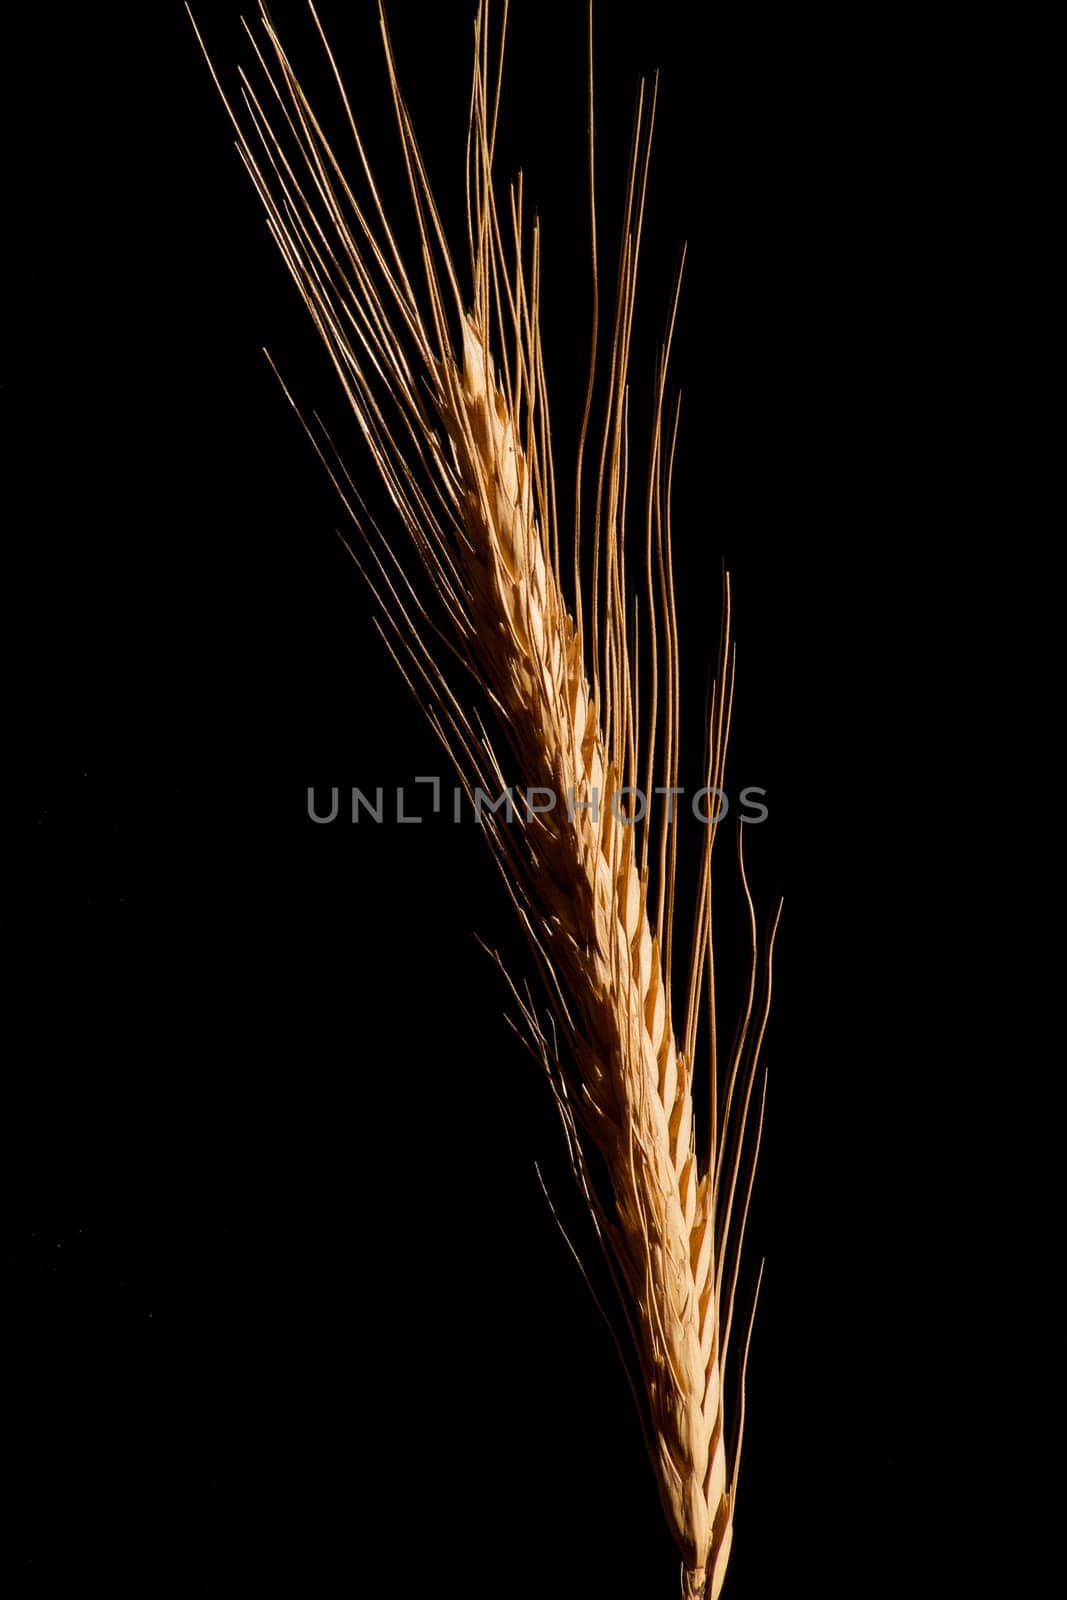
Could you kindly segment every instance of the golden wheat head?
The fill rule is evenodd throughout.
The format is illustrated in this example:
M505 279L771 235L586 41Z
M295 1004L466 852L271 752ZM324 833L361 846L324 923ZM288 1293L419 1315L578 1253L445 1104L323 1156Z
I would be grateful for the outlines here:
M265 11L250 34L258 70L228 102L241 156L265 208L271 231L333 363L407 543L376 521L328 440L314 441L365 542L355 553L378 599L383 635L471 792L500 793L515 770L528 797L541 790L568 803L485 816L486 832L545 984L551 1016L542 1020L526 985L509 979L530 1042L552 1083L578 1179L613 1275L639 1370L635 1388L648 1450L691 1600L718 1600L730 1550L743 1419L743 1358L738 1416L725 1416L724 1376L732 1342L739 1256L763 1114L764 1082L756 1068L770 998L770 937L760 984L754 912L746 883L752 975L732 1049L720 1053L715 1021L711 928L712 823L705 827L696 928L679 1026L674 1019L673 965L677 820L668 804L657 823L627 820L631 796L676 788L679 769L679 662L670 533L670 483L677 424L664 399L673 310L659 362L637 537L624 537L631 505L628 370L655 93L639 99L614 305L607 327L603 418L592 426L593 372L588 374L570 529L561 526L539 318L540 231L526 223L521 182L500 203L492 179L499 86L484 8L478 10L467 154L467 222L461 263L438 212L398 80L384 17L385 58L421 249L416 263L405 260L322 28L355 149L349 173L335 156ZM714 788L722 781L734 678L727 580L704 782ZM695 1072L710 1075L709 1122L699 1138L693 1111ZM467 706L475 688L496 713L495 734ZM698 1022L709 1035L698 1059Z

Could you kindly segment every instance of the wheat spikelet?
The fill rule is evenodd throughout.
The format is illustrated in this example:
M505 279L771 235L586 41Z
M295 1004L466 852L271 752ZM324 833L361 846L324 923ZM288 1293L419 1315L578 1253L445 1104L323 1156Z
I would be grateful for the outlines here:
M629 491L627 377L654 95L640 101L609 350L608 392L591 503L581 502L591 401L583 422L574 513L574 611L566 602L539 317L540 235L525 226L521 185L502 214L491 181L497 105L485 16L478 12L468 155L469 290L464 293L399 87L383 16L385 54L422 248L418 281L404 260L334 65L356 152L359 194L334 156L265 11L259 18L265 47L254 43L263 86L242 75L242 111L231 110L241 155L264 204L271 230L329 353L416 561L414 567L365 508L351 475L323 437L315 443L367 544L357 555L380 602L383 634L473 795L507 789L505 765L521 773L525 792L555 796L552 808L523 807L514 824L491 811L485 828L548 990L553 1025L542 1023L525 986L511 985L529 1038L553 1085L579 1181L612 1266L639 1365L639 1407L665 1513L681 1554L686 1596L717 1600L731 1545L740 1425L729 1448L723 1395L741 1243L763 1110L757 1060L769 999L769 965L759 1001L751 898L752 980L732 1049L721 1064L715 1031L711 933L711 822L705 829L695 939L680 1033L672 1021L672 974L676 825L669 802L658 828L626 819L633 795L678 788L678 661L668 498L676 424L664 415L669 327L657 378L639 578L646 600L649 666L641 676L624 537ZM727 582L719 665L710 719L706 785L722 784L733 675ZM711 1123L698 1146L693 1094L698 1021L710 1015ZM502 740L493 741L461 693L468 673L495 709ZM592 594L583 609L580 544L585 522L592 524ZM585 1161L595 1148L608 1181L598 1189Z

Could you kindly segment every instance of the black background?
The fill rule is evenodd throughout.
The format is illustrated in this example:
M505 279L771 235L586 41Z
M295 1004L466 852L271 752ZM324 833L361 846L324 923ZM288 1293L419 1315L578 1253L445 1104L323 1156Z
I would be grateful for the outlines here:
M11 1390L18 1486L8 1556L22 1578L79 1572L154 1590L174 1574L220 1583L499 1593L516 1573L533 1594L670 1594L675 1562L612 1347L543 1201L535 1161L568 1223L579 1226L548 1094L505 1024L506 993L473 935L521 958L505 898L474 826L309 823L307 786L390 786L449 769L373 632L371 604L335 533L342 515L262 354L267 344L300 401L358 453L330 372L273 249L183 11L158 4L128 20L79 14L19 56L34 114L21 138L13 439L21 538L30 558L16 704L28 893L18 895L13 981L21 1039L8 1074L6 1254L15 1336ZM924 970L923 917L904 952L896 918L913 910L906 829L914 798L893 755L914 732L910 665L933 624L915 572L930 557L900 461L927 447L898 401L912 330L916 192L902 202L922 74L890 93L875 44L822 39L809 22L726 22L664 4L630 27L601 9L597 61L603 245L610 260L638 76L662 69L635 399L659 334L682 239L690 249L674 376L684 396L675 514L694 761L724 558L733 574L739 673L728 787L765 786L771 818L745 841L760 916L784 894L766 1142L751 1224L749 1287L760 1257L768 1263L753 1348L730 1600L785 1593L818 1546L821 1594L898 1593L886 1509L913 1443L908 1337L894 1288L914 1264L907 1182L923 1144L899 1090L901 1052L917 1037L900 992ZM584 202L584 7L514 6L499 170L521 167L544 224L548 369L575 384L584 373L589 307ZM459 215L471 7L451 2L390 11L401 74L447 214ZM373 6L323 5L321 13L389 191L403 206ZM271 8L318 101L330 88L301 4ZM196 13L229 87L242 46L234 6L204 2ZM722 842L724 1007L736 1001L738 915L727 834ZM557 435L568 441L578 400L556 377Z

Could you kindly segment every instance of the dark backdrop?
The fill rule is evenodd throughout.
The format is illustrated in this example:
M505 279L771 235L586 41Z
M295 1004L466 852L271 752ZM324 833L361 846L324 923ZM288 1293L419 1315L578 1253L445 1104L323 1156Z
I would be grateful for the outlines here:
M536 1162L568 1223L580 1228L547 1091L505 1025L506 993L474 936L520 956L505 898L474 826L310 823L307 786L390 786L449 769L372 630L370 600L335 534L342 515L260 351L268 344L298 398L356 450L333 379L273 250L183 11L160 4L123 17L76 13L19 56L29 116L13 167L20 207L14 413L17 541L32 569L14 604L26 641L15 679L28 891L15 901L17 1040L7 1068L7 1256L16 1344L10 1371L19 1502L7 1553L18 1572L128 1578L150 1594L176 1573L202 1584L498 1593L511 1583L546 1596L671 1594L673 1558L611 1344L544 1203ZM776 1002L766 1048L771 1093L745 1282L767 1261L753 1349L730 1599L791 1593L798 1574L819 1570L813 1594L898 1592L886 1506L899 1493L914 1434L899 1283L912 1247L900 1172L916 1157L898 1083L915 1027L899 997L923 952L898 939L914 786L901 776L910 656L930 626L915 581L918 537L896 462L914 443L895 399L910 328L906 253L894 228L907 121L869 114L886 85L869 40L832 55L810 21L726 20L663 4L633 23L601 6L597 56L604 248L611 253L637 77L662 69L634 416L683 238L690 248L673 378L684 396L675 515L694 760L724 558L733 574L739 674L728 788L764 786L771 815L746 841L760 918L785 895ZM548 354L564 450L588 340L582 6L514 4L500 170L521 165L544 222ZM391 7L400 71L451 216L460 194L471 6ZM322 17L399 206L373 7L322 4ZM724 1006L738 997L740 923L728 833L722 841ZM318 99L331 88L299 2L271 8ZM196 13L228 84L242 48L235 6L204 0Z

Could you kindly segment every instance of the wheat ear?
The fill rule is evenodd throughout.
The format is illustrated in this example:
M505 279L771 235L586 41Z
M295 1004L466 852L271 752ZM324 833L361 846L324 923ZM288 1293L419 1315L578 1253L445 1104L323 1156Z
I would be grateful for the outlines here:
M733 1331L739 1255L762 1123L764 1083L756 1068L769 1003L771 934L759 984L755 919L747 889L753 971L732 1049L719 1060L711 937L711 855L716 826L705 827L696 926L680 1033L673 1026L672 979L676 821L668 802L658 827L626 819L630 796L677 788L679 753L678 651L670 540L670 480L678 417L666 416L665 386L673 313L659 363L635 589L630 588L624 532L630 498L627 376L655 93L639 101L592 494L582 501L594 379L589 373L570 546L575 609L567 607L539 316L540 235L525 223L521 182L500 208L491 179L499 91L484 10L478 9L468 151L467 293L435 203L398 81L383 14L385 56L421 246L418 275L408 271L318 16L313 11L354 139L358 191L333 153L265 11L253 40L262 86L242 73L239 109L228 102L242 158L264 204L270 228L329 353L416 563L412 563L369 513L352 477L323 437L314 441L366 543L356 555L379 601L383 635L473 795L507 789L506 768L520 772L527 797L540 790L568 803L485 816L487 834L545 983L553 1022L543 1024L524 984L511 983L528 1035L554 1090L580 1185L612 1268L639 1367L638 1404L664 1510L682 1557L684 1592L692 1600L718 1600L731 1544L743 1405L728 1448L723 1379ZM706 785L721 786L734 678L726 580L719 663L710 716ZM710 1123L698 1145L693 1098L698 1023L709 1018ZM465 683L485 696L498 717L495 740L467 704ZM583 606L581 538L592 529L592 592ZM594 1183L586 1153L597 1151L607 1182ZM643 597L644 623L635 621L633 594ZM637 669L644 627L648 666Z

